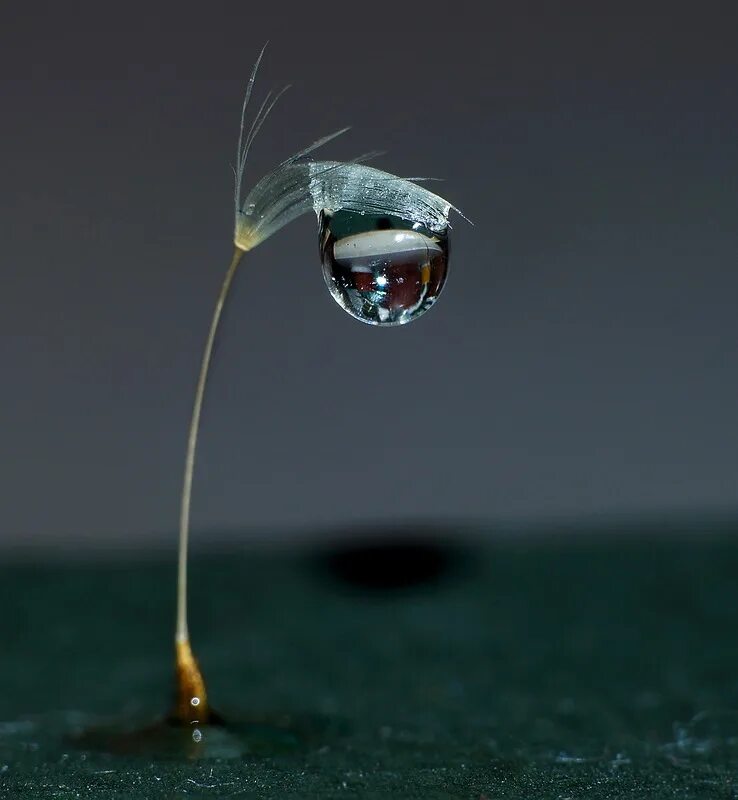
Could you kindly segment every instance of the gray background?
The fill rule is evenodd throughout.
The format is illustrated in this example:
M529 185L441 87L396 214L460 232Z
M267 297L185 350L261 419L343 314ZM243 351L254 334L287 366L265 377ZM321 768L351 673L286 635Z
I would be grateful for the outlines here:
M404 329L376 330L353 321L330 300L319 270L315 219L304 217L247 256L226 319L207 402L193 504L193 527L255 537L351 528L362 521L419 520L544 521L593 515L734 512L738 495L736 335L738 64L735 3L695 6L690 13L651 5L631 15L615 4L490 4L471 12L458 5L267 4L263 9L245 2L226 10L201 4L105 8L76 4L3 11L0 24L1 168L0 419L0 541L4 547L66 543L83 548L173 543L184 449L194 381L213 301L231 252L231 164L243 87L259 47L271 39L255 95L293 83L253 147L246 184L313 139L349 123L353 131L323 150L322 158L346 158L378 147L389 151L375 164L393 172L445 177L439 190L476 223L455 222L450 280L436 310Z

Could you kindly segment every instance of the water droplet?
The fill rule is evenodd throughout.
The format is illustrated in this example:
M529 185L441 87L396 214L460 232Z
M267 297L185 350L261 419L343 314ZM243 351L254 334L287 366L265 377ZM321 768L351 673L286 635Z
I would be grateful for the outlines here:
M334 213L323 211L320 216L320 247L324 277L332 296L343 309L360 321L375 325L401 325L418 318L434 304L444 285L447 273L448 251L447 233L433 233L422 226L388 215L376 215L342 210Z

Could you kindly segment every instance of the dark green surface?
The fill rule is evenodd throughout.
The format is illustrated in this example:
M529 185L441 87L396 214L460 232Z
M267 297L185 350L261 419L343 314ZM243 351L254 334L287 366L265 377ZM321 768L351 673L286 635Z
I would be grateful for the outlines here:
M213 703L227 716L245 718L258 711L267 715L266 735L251 726L227 732L244 752L237 758L198 760L116 756L78 750L63 738L72 731L121 719L149 719L165 708L169 690L173 565L8 566L0 570L3 592L0 740L0 797L103 797L107 798L244 797L573 798L736 797L738 787L738 538L703 536L695 540L618 539L501 543L478 551L438 583L392 593L361 594L328 577L309 559L296 556L235 555L194 559L192 635L210 683ZM294 715L296 736L283 740L268 727L280 712Z

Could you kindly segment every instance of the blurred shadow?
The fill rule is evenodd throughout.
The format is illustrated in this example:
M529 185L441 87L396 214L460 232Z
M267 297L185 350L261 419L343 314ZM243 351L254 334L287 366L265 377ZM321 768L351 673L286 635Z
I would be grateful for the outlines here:
M318 575L343 588L380 595L437 586L468 577L472 570L474 545L468 538L449 528L437 525L383 525L363 526L329 536L328 541L316 546L309 558L310 564Z

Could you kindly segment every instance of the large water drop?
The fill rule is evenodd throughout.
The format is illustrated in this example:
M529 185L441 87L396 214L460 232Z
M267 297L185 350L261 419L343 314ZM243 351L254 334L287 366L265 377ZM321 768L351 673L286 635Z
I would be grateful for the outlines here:
M434 304L442 289L447 275L448 247L447 232L431 232L422 226L388 215L364 214L342 210L334 213L323 211L320 216L320 244L323 273L332 296L343 309L360 321L374 325L401 325L418 318Z

